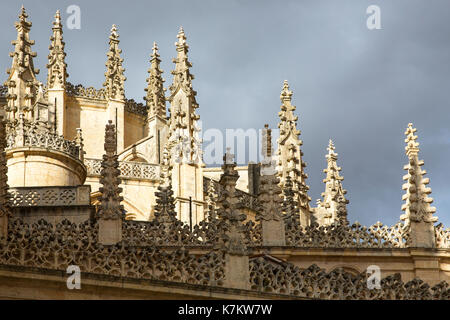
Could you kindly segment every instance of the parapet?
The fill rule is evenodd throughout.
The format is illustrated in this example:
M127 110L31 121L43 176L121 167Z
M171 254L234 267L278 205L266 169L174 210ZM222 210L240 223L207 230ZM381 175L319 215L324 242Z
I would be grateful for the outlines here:
M84 184L86 177L86 168L83 162L83 156L82 143L76 141L68 140L36 122L27 123L20 121L14 125L10 125L7 130L7 146L6 151L8 170L8 182L11 187L32 187L55 186L76 186Z

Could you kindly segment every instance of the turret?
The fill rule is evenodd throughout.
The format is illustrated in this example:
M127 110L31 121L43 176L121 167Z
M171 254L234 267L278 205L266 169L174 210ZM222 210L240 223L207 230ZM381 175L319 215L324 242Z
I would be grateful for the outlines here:
M34 42L28 38L32 23L27 20L28 16L23 7L16 23L17 39L11 43L16 47L10 55L13 59L12 66L8 71L9 77L6 83L8 90L7 98L8 103L5 109L7 117L6 131L7 139L6 156L8 168L8 179L11 187L76 186L84 184L86 176L86 169L82 162L83 154L82 139L81 135L74 141L66 140L62 134L63 123L59 123L58 130L55 130L55 105L60 111L64 109L64 88L67 75L65 62L64 43L62 39L62 29L59 12L56 13L51 40L48 70L49 70L48 81L50 104L46 98L42 83L38 82L36 78L38 70L34 68L33 59L37 54L30 49Z

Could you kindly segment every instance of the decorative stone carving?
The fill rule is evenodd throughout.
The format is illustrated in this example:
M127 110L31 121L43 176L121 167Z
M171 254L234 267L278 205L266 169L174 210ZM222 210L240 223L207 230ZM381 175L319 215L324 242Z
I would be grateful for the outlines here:
M238 189L236 189L236 196L238 200L238 206L241 208L245 208L255 212L259 210L259 203L258 198L254 195ZM223 189L219 182L213 179L208 178L204 176L204 193L207 194L207 187L209 184L209 180L214 185L214 189L216 194L216 198L220 195Z
M148 70L149 76L147 79L148 86L144 89L147 93L144 99L147 103L148 111L148 117L150 118L156 116L160 117L162 119L166 119L166 106L165 89L163 86L164 80L162 77L163 70L160 67L160 62L161 62L157 44L154 42L152 50L151 60L150 58L151 66Z
M418 159L419 147L415 133L417 129L412 127L412 123L409 123L405 132L406 138L405 140L406 144L405 150L409 160L409 163L403 167L408 172L403 178L405 182L402 187L406 192L402 198L405 202L402 206L402 210L406 212L399 218L404 221L406 226L409 230L410 236L409 241L409 245L415 247L432 247L436 246L435 239L434 223L439 219L432 214L436 212L436 207L429 206L434 200L428 196L431 192L431 188L425 186L429 183L429 178L423 178L427 171L421 169L425 161Z
M219 252L211 252L198 257L181 248L174 251L165 251L153 246L130 246L124 242L111 246L103 246L97 242L97 232L98 226L88 221L78 224L65 220L55 226L43 220L28 225L18 218L10 222L10 230L8 234L8 242L0 245L0 265L22 266L65 271L69 265L78 265L82 272L143 279L152 279L213 286L223 286L224 278L224 255Z
M167 99L171 103L170 112L171 113L168 137L168 141L166 147L170 155L170 161L173 163L192 163L201 165L203 163L201 147L202 142L199 136L200 128L198 124L200 117L195 110L199 107L195 98L196 92L192 87L192 81L195 77L189 72L192 65L188 60L187 52L189 47L186 43L186 37L182 26L177 36L178 40L175 44L177 52L177 56L173 61L175 64L175 68L172 72L173 76L173 84L169 87L171 94Z
M104 145L105 151L101 165L102 168L100 182L103 186L98 189L102 193L98 215L102 219L120 219L124 218L124 211L123 207L120 203L123 199L120 194L123 190L119 186L121 182L119 177L120 173L119 166L118 157L116 153L116 135L115 126L110 119L105 128L105 141Z
M82 84L74 85L68 81L66 84L66 94L70 96L86 98L93 99L102 100L106 100L106 91L104 88L98 89L96 89L93 87L84 88Z
M310 223L310 218L311 210L309 204L310 198L307 193L310 187L306 185L307 174L303 171L307 164L302 160L303 154L300 148L303 142L299 138L300 132L296 127L298 117L293 115L296 107L291 104L292 91L289 90L288 82L285 79L280 98L282 103L279 114L280 120L278 127L280 130L280 135L278 139L277 155L278 157L278 175L282 189L285 185L285 180L287 175L291 176L293 184L293 189L295 193L294 199L298 204L301 223L306 226Z
M347 210L346 206L349 202L344 195L348 192L342 187L341 181L345 179L339 175L341 167L337 166L337 158L338 154L334 152L335 148L331 139L330 138L328 149L327 147L328 153L326 156L327 162L327 168L323 170L327 177L323 181L325 184L325 191L322 193L323 201L317 200L317 208L314 209L314 217L317 223L321 225L326 225L337 222L337 223L348 224L347 215Z
M124 83L126 79L124 75L125 69L122 67L123 59L119 56L122 51L119 47L119 37L116 25L112 25L111 34L109 38L109 44L110 48L107 54L107 59L106 66L107 70L105 73L105 77L106 79L103 85L106 91L107 98L115 100L125 100L124 87Z
M29 40L29 34L32 24L31 22L27 20L28 16L23 5L18 20L15 24L17 32L17 39L11 42L14 47L14 51L9 54L12 59L12 66L7 71L9 76L5 83L8 88L8 93L6 94L7 104L5 107L7 117L7 121L13 123L17 121L20 113L24 113L27 119L31 120L33 117L33 107L36 102L39 88L39 82L36 77L40 70L34 68L33 58L38 55L30 49L34 44L34 40Z
M262 234L262 245L285 245L285 228L282 216L282 209L281 204L283 200L280 196L282 191L278 184L281 181L276 177L275 161L272 161L272 152L271 133L267 124L265 126L263 142L264 158L262 162L262 165L258 199L259 201L259 209L255 219L261 224Z
M16 207L50 206L71 206L90 205L90 186L78 186L76 187L30 187L10 188L9 191L8 198L11 206Z
M369 227L362 226L357 222L351 225L344 225L336 223L326 226L320 226L314 223L307 227L302 227L296 220L286 219L286 244L290 246L302 247L331 248L405 248L408 237L408 233L403 223L400 222L391 227L385 226L379 222Z
M80 146L77 142L77 140L73 141L64 139L64 137L52 132L43 124L34 121L32 122L25 122L24 117L20 116L17 126L8 126L7 135L7 149L18 148L27 146L28 147L39 147L62 152L76 159L80 159Z
M420 300L442 299L446 300L450 298L450 290L447 283L443 281L431 288L420 279L414 279L406 283L401 280L400 274L391 275L381 280L380 284L381 289L370 290L367 285L367 273L362 273L355 276L341 269L336 269L328 273L321 269L315 264L304 270L285 262L276 262L260 257L250 260L250 277L251 289L266 292L283 294L294 296L317 299L340 300L380 300L409 300L413 299Z
M65 82L68 75L66 71L67 65L65 61L66 54L64 50L65 42L64 44L62 33L63 35L60 13L59 9L55 15L55 20L52 29L53 33L50 39L51 43L49 48L50 52L48 56L48 62L47 66L48 72L47 85L47 89L61 89L65 87Z
M119 161L120 178L125 179L132 179L153 180L157 181L160 177L160 169L158 165L153 164L136 162L126 161ZM95 176L101 176L101 164L102 160L96 159L89 159L87 158L83 161L87 169L88 175Z
M146 117L147 115L147 108L142 103L138 103L133 99L125 99L125 111L131 113L141 116Z

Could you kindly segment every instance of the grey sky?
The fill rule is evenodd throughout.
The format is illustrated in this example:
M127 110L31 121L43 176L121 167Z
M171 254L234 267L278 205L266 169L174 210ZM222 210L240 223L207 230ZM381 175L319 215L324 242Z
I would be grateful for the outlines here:
M450 1L379 0L327 1L133 1L11 1L3 2L0 17L2 32L0 36L0 71L10 67L11 40L15 39L14 23L23 2L33 24L30 38L37 42L33 49L39 54L34 64L42 70L39 79L45 83L49 38L54 14L57 9L61 10L64 22L67 17L66 8L73 3L81 7L81 30L64 29L69 77L69 81L99 88L103 83L109 31L113 23L118 25L125 68L127 97L142 101L152 43L158 42L167 88L171 81L172 59L176 53L174 45L180 24L185 28L195 80L193 84L200 107L198 111L203 121L203 128L260 128L267 122L274 129L278 123L279 97L283 80L287 79L293 92L293 104L297 106L306 170L313 204L323 190L326 145L330 137L334 140L349 199L349 219L371 224L379 220L386 224L396 223L401 213L402 177L405 173L404 132L408 122L413 122L418 131L421 152L420 157L424 159L439 220L450 226L450 175L448 160L450 156L450 114L448 107L450 100L449 82L450 78ZM372 4L380 5L382 30L368 30L366 26L366 8Z

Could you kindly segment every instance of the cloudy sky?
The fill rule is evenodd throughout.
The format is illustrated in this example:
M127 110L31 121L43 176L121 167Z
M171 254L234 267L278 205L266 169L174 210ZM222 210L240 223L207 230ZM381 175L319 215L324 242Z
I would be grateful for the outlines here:
M14 26L21 4L25 5L33 25L30 38L37 42L33 49L38 53L35 65L42 70L39 79L45 83L47 57L51 24L55 11L60 8L64 22L69 17L66 11L69 5L78 5L81 10L81 28L77 30L64 29L69 77L70 82L100 88L103 82L109 31L113 23L118 25L127 79L125 87L127 97L142 101L153 40L158 42L167 86L171 83L172 58L176 55L174 44L180 24L184 27L190 47L189 57L193 65L194 83L204 128L261 128L266 122L275 129L280 105L279 95L284 78L289 80L297 110L310 191L313 205L324 189L322 169L327 165L324 157L329 137L334 140L349 200L349 220L371 225L379 220L386 224L395 224L401 215L403 166L407 161L404 151L404 131L410 121L417 127L421 149L420 157L424 160L440 221L450 226L450 114L448 110L450 101L450 2L445 0L424 1L403 0L281 1L243 0L137 1L118 2L102 1L8 1L1 4L0 70L6 70L10 65L8 54L12 49L10 43L16 36ZM366 25L368 5L378 5L381 10L381 30L369 30Z

